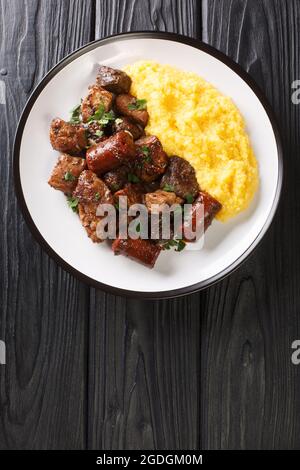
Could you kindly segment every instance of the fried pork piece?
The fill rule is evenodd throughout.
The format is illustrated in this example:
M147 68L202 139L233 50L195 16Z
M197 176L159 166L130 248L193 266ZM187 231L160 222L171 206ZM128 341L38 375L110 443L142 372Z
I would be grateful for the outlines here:
M147 136L141 138L135 142L137 150L137 156L134 167L136 175L143 181L148 183L156 180L161 175L165 172L169 160L167 155L164 151L160 142L158 138L154 136Z
M87 145L87 141L86 132L83 126L76 124L72 124L63 120L59 118L55 118L51 123L50 134L50 141L54 149L64 153L68 153L76 155L80 154L85 149Z
M48 182L48 184L54 188L63 192L68 195L72 194L77 184L79 176L86 167L86 160L80 157L74 157L67 154L62 154L58 159L57 163L53 170L52 174Z
M117 202L120 196L126 196L127 198L127 202L128 208L133 205L135 204L139 204L143 203L143 189L141 185L128 183L124 188L118 191L114 194L114 198L116 202Z
M129 94L121 94L116 97L115 105L116 109L121 115L126 116L133 120L135 122L142 126L143 128L147 125L149 117L147 110L143 109L134 109L137 105L137 99L133 96Z
M124 131L121 131L87 150L86 156L88 168L93 171L99 174L107 173L107 172L127 163L131 160L133 160L136 154L136 150L132 136L128 133Z
M199 185L197 181L195 171L188 161L178 156L174 156L169 158L169 165L161 181L161 189L169 188L167 189L174 192L179 196L183 198L188 198L194 199L199 191Z
M150 193L145 194L145 203L149 211L149 212L153 212L158 213L162 212L165 205L171 206L174 204L181 204L184 202L182 198L177 197L175 193L171 192L167 192L162 190L157 190L156 192ZM154 207L152 206L157 205L158 207Z
M128 93L130 89L131 85L131 80L129 76L124 72L120 70L111 68L106 66L100 66L98 73L97 80L98 85L104 88L113 93L119 94L122 93Z
M144 135L144 130L142 126L138 124L133 123L129 118L121 116L121 117L116 120L113 126L113 132L118 132L122 130L125 131L129 131L132 135L134 140L136 140L140 138L140 137Z
M143 239L139 238L134 240L130 238L124 239L117 238L112 244L112 248L115 254L116 255L121 254L126 256L150 268L153 268L158 257L161 251L160 246L148 240Z
M92 117L99 108L101 104L103 104L105 112L111 111L113 100L113 94L101 87L97 85L89 86L89 93L87 97L83 101L81 105L82 119L85 124Z
M111 171L104 174L102 178L105 183L113 193L123 188L128 181L128 176L129 170L127 166L123 165Z
M96 174L89 170L85 170L80 175L77 186L73 194L79 201L78 205L79 215L81 221L86 230L88 235L92 240L94 242L98 243L102 241L97 235L97 224L101 221L102 217L96 215L98 206L102 203L113 204L113 198L111 192L105 184Z

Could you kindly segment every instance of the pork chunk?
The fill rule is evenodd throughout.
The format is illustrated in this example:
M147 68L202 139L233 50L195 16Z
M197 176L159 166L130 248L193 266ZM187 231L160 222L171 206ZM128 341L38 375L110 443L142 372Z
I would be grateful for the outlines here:
M169 157L169 164L167 169L161 181L161 189L165 189L168 188L168 190L176 193L176 195L185 199L188 199L188 202L193 202L193 200L197 195L199 191L199 185L197 181L195 171L188 161L182 158L177 156Z
M114 170L110 171L103 175L103 180L105 183L113 193L123 188L128 181L128 176L129 168L124 165L122 165Z
M158 138L154 136L147 136L141 138L135 142L137 151L137 157L135 161L135 172L138 177L143 181L148 183L154 181L165 172L169 160L167 155L164 151L160 142Z
M76 187L79 177L81 173L86 167L86 160L82 158L78 157L74 157L67 154L62 154L58 159L57 163L53 170L52 174L48 182L53 188L61 191L68 195L72 194Z
M167 192L162 190L157 190L156 192L150 193L145 194L145 203L150 213L151 212L162 212L164 205L168 205L171 206L174 204L182 204L184 200L178 197L177 197L175 193L171 192ZM153 207L155 204L157 207Z
M83 101L81 105L82 119L85 124L92 117L99 108L101 104L103 104L105 112L111 111L113 100L113 94L101 87L97 85L89 86L89 93L87 97Z
M59 118L57 118L52 121L50 129L50 141L54 149L65 153L69 153L73 155L77 155L81 153L85 149L87 145L87 141L86 132L83 126L76 124L72 124L63 120Z
M132 135L134 140L136 140L140 138L140 137L144 135L144 130L142 126L138 124L133 123L129 118L122 116L120 118L116 119L116 120L113 126L113 132L126 131L130 132Z
M137 99L133 96L129 94L121 94L116 97L115 105L116 109L121 115L129 117L133 121L140 125L144 128L148 124L149 115L146 109L136 109L137 105Z
M86 230L88 235L92 240L94 242L98 243L102 241L97 235L97 224L101 221L102 217L96 215L99 204L113 204L113 198L111 192L102 180L90 170L85 170L80 175L77 186L73 194L78 200L78 204L79 216L82 224Z
M98 85L113 93L119 94L122 93L128 93L130 89L131 85L131 80L129 76L123 71L105 66L100 66L98 73L97 80Z

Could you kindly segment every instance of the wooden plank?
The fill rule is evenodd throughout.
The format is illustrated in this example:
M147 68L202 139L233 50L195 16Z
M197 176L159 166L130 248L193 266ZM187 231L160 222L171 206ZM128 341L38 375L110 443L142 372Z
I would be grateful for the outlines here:
M120 449L146 449L184 449L197 448L199 440L198 429L199 407L198 387L199 363L200 296L196 295L174 301L149 302L134 300L127 300L91 290L89 371L89 421L88 444L89 448ZM99 0L97 4L96 29L96 38L113 33L144 29L157 29L180 32L196 36L199 26L197 19L199 2L174 0L104 1Z
M296 214L299 207L300 194L299 181L300 163L298 153L300 137L299 128L300 108L291 103L292 82L299 78L299 37L300 5L298 1L274 1L203 0L203 28L204 40L226 53L241 64L263 88L279 119L284 139L285 184L280 208L275 222L259 248L247 263L228 279L209 290L202 329L201 351L202 363L201 383L202 387L201 423L202 447L213 449L263 448L272 449L286 448L299 449L300 369L291 364L291 342L300 337L299 322L300 296L299 285L300 259L297 255L300 230L300 221Z
M45 73L64 56L90 39L91 1L72 0L10 1L0 0L1 20L0 78L2 92L5 87L5 104L1 104L0 136L1 154L0 164L2 176L0 190L2 224L0 236L0 306L0 338L5 339L7 348L7 364L0 369L0 449L55 448L85 448L85 431L86 383L85 379L86 335L86 317L88 302L88 288L60 269L47 256L33 239L20 213L14 196L11 165L12 161L11 151L18 118L29 94Z

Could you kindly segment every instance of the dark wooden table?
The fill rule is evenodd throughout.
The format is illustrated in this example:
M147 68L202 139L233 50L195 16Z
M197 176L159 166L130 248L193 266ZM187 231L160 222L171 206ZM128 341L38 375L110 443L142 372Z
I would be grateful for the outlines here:
M300 217L300 106L292 103L292 82L300 78L300 0L0 0L0 74L2 97L0 125L1 215L0 250L0 339L6 340L8 364L0 367L0 449L122 449L126 448L175 449L214 449L279 448L300 449L300 368L291 363L291 343L300 337ZM150 302L123 299L88 287L59 268L42 250L30 233L19 211L14 194L12 171L12 145L18 119L28 96L46 72L67 54L89 41L115 33L135 30L158 30L182 33L205 41L226 53L248 71L265 92L279 120L284 143L285 182L281 204L274 223L259 247L247 262L228 278L205 291L181 299Z

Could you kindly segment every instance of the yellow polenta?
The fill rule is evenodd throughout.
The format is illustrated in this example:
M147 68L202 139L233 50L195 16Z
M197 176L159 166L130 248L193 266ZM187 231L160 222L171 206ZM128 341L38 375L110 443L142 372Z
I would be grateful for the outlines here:
M147 100L147 106L150 117L146 132L158 137L169 156L176 154L188 160L195 169L200 186L221 202L224 207L217 218L223 221L234 216L246 208L251 201L258 186L258 172L257 163L246 132L244 121L239 111L230 98L223 95L213 86L196 74L182 71L167 65L160 64L150 61L140 61L126 67L126 71L132 79L131 93L138 98Z

